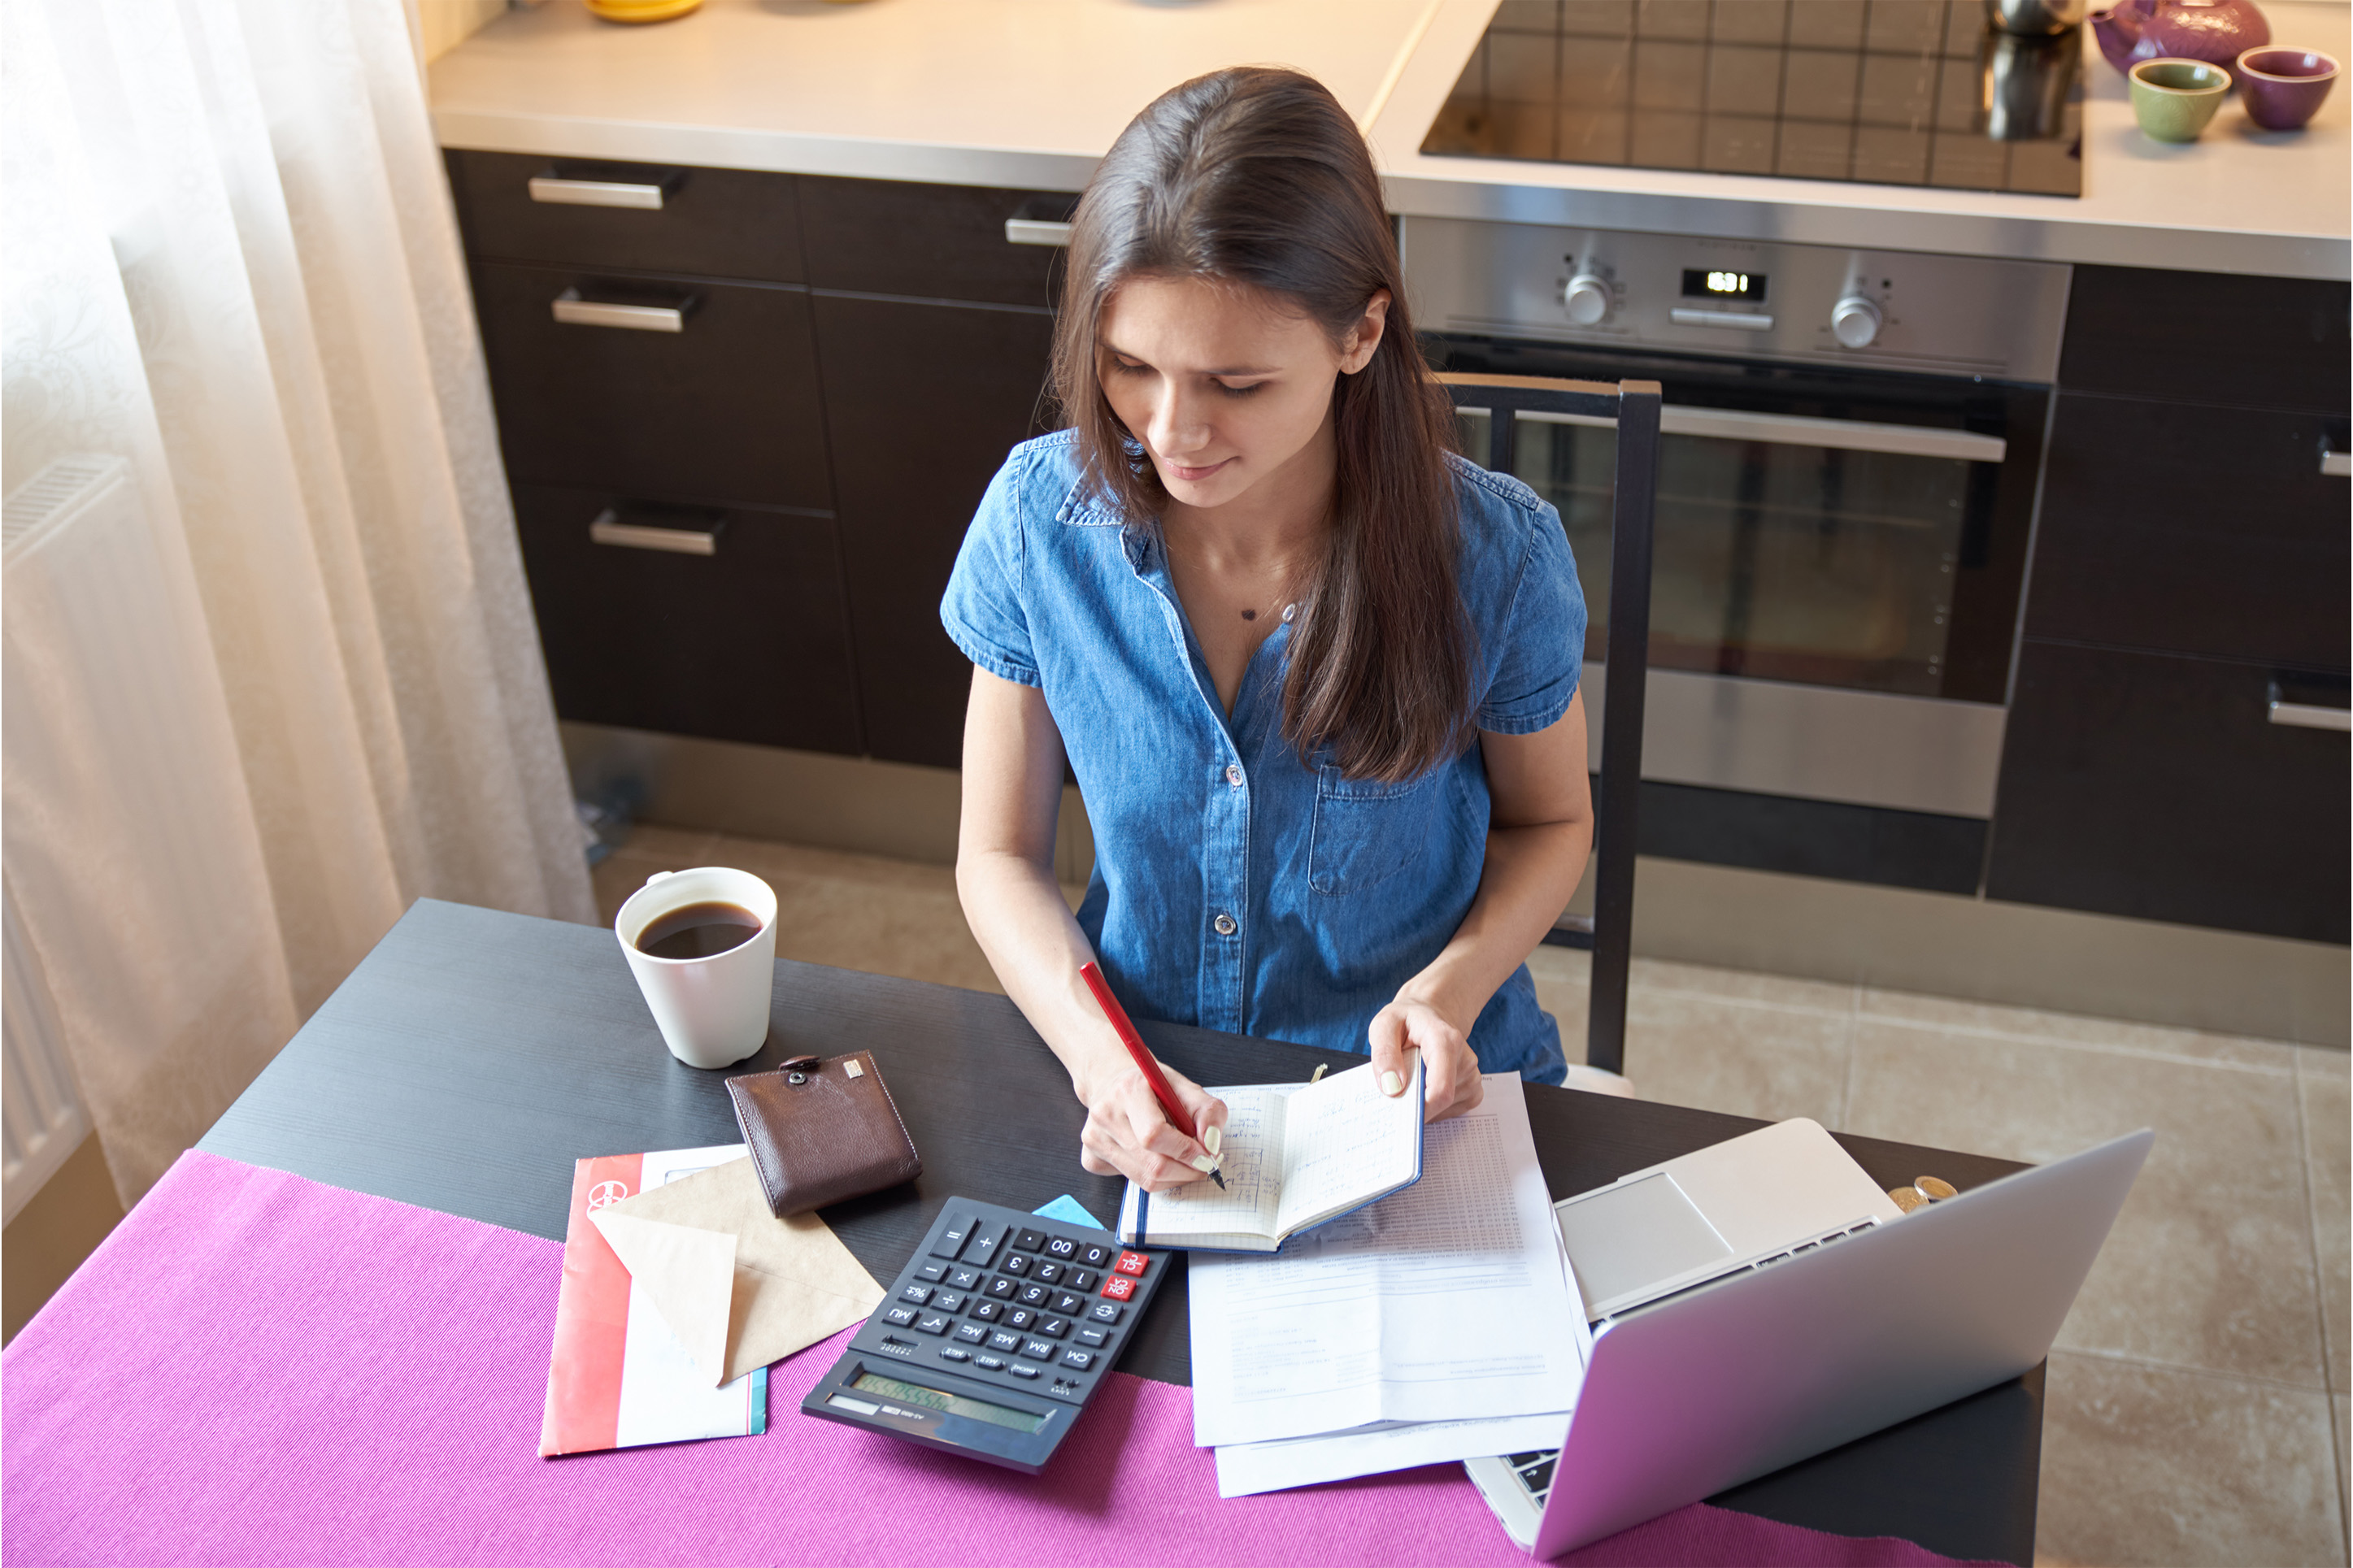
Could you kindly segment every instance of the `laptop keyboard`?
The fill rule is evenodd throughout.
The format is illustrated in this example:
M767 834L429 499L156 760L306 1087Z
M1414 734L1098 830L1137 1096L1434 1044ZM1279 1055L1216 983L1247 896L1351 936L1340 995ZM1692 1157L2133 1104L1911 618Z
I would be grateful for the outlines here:
M1510 1455L1506 1460L1517 1479L1540 1510L1546 1504L1559 1453L1558 1449Z

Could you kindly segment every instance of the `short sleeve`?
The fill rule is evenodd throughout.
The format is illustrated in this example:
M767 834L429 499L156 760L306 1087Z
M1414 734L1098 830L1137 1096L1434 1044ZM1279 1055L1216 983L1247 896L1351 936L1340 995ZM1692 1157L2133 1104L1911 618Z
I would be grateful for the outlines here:
M1546 504L1526 520L1531 537L1502 628L1482 628L1482 639L1493 652L1494 674L1475 719L1479 729L1498 734L1533 734L1555 724L1567 710L1578 688L1588 618L1576 565L1556 511Z
M1031 459L1018 454L1005 464L991 481L965 538L940 608L943 625L951 638L973 663L1005 679L1034 688L1042 684L1030 639L1026 601L1024 520L1020 501L1022 475Z

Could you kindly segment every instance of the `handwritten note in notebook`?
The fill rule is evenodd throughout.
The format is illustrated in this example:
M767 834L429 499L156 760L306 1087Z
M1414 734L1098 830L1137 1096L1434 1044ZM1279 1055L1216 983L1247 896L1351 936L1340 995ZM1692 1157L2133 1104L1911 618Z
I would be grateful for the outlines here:
M1421 1174L1423 1071L1418 1058L1411 1081L1398 1096L1382 1095L1371 1063L1305 1086L1267 1086L1214 1089L1229 1109L1222 1146L1224 1190L1206 1179L1155 1195L1130 1183L1119 1214L1118 1235L1128 1245L1234 1252L1276 1252L1288 1239L1411 1184Z

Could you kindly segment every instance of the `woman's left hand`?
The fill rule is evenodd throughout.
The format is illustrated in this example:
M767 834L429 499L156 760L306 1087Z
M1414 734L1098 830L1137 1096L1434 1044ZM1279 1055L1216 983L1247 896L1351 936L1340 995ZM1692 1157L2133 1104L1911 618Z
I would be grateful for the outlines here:
M1385 1093L1402 1093L1412 1079L1412 1051L1419 1049L1427 1070L1425 1121L1437 1121L1462 1114L1479 1106L1484 1092L1480 1066L1463 1033L1426 1003L1401 997L1382 1009L1371 1022L1368 1032L1375 1073Z

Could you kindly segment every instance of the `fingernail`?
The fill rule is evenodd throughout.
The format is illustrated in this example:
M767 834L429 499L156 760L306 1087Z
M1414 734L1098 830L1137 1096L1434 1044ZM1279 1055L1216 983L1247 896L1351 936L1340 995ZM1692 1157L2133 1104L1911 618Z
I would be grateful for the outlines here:
M1218 1162L1206 1155L1195 1156L1188 1162L1193 1168L1206 1174L1216 1169Z
M1384 1070L1381 1079L1381 1086L1383 1093L1388 1096L1396 1096L1401 1092L1404 1081L1395 1070Z
M1221 1152L1222 1136L1222 1128L1212 1124L1206 1129L1203 1134L1202 1141L1208 1152L1214 1157Z

